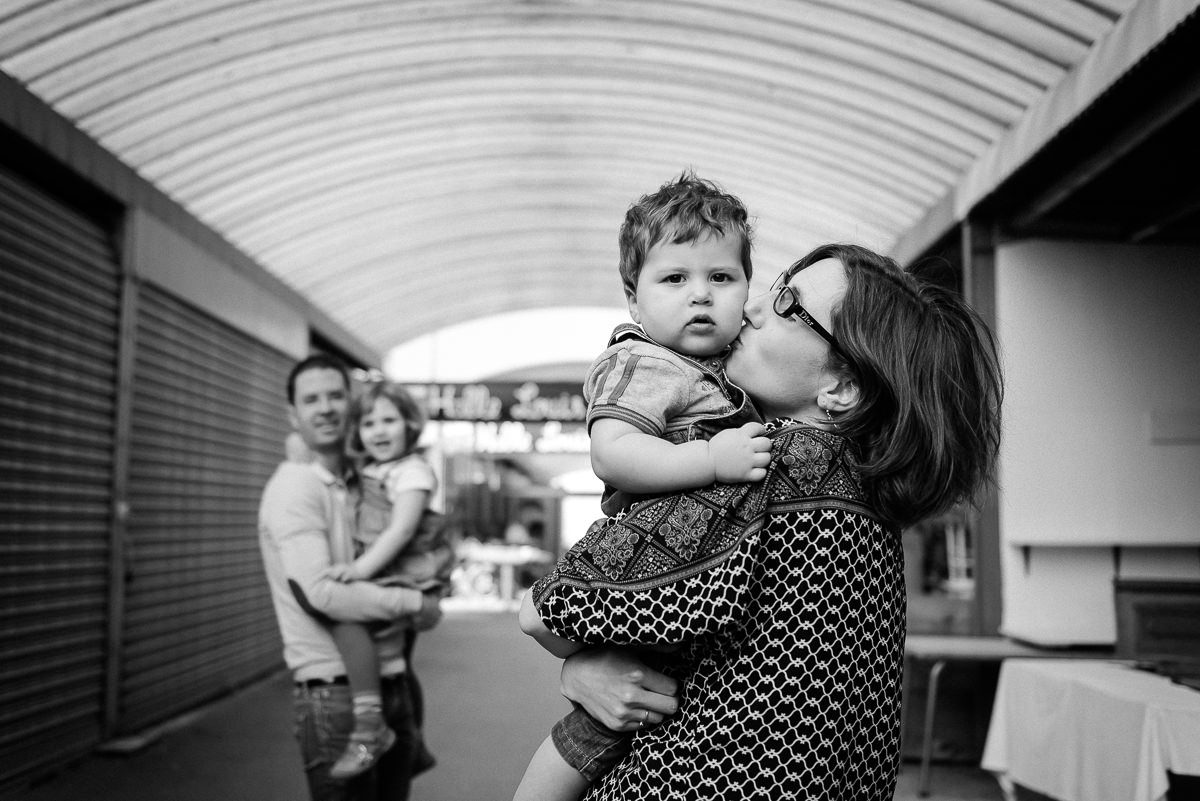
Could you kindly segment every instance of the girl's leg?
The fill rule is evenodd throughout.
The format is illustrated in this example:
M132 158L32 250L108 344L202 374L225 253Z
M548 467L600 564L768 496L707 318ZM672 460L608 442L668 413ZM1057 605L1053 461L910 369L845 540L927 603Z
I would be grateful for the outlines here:
M356 698L361 693L369 693L374 695L375 699L380 699L380 680L376 650L368 628L364 625L356 623L334 622L330 626L331 633L346 668L350 685Z
M300 606L328 628L346 668L352 694L354 726L345 749L330 771L331 776L340 780L354 777L370 769L395 742L397 736L387 724L383 714L377 656L369 630L362 624L335 622L312 606L297 582L289 579L288 584Z
M341 779L350 778L369 770L395 742L395 733L387 726L383 713L376 649L367 626L355 623L334 622L330 626L330 631L345 665L352 693L355 726L345 750L331 770L331 776Z
M516 791L513 801L577 801L588 787L587 779L567 763L560 754L551 737L547 737L534 754Z

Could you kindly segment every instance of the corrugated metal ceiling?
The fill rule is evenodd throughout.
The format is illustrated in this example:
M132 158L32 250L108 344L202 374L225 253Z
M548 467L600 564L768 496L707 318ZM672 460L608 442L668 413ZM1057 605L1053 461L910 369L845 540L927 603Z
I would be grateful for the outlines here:
M579 0L376 2L341 0L47 0L24 2L0 4L0 68L380 352L436 328L493 313L544 306L623 305L616 273L616 230L628 202L689 166L742 196L760 222L756 263L766 275L820 241L852 239L889 251L954 197L968 178L977 195L1004 175L979 175L980 166L1110 34L1142 6L1174 19L1196 6L1191 0L743 0L667 2Z

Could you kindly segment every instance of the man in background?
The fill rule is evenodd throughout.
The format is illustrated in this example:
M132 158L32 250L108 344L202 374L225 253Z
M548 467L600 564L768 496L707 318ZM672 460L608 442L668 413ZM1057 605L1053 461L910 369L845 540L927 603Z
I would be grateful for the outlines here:
M324 575L331 563L351 561L353 554L348 481L353 471L344 454L351 386L346 368L334 358L320 353L296 363L287 378L289 422L309 452L309 461L284 461L264 488L259 515L260 547L283 642L285 662L293 674L295 727L312 801L406 801L413 773L428 766L414 712L414 683L405 656L405 626L390 626L376 644L380 663L382 706L387 723L397 734L396 744L367 772L347 782L330 778L330 768L346 747L354 723L351 692L344 665L325 621L392 621L409 615L416 629L430 628L440 617L438 597L407 588L378 586L369 582L340 583Z

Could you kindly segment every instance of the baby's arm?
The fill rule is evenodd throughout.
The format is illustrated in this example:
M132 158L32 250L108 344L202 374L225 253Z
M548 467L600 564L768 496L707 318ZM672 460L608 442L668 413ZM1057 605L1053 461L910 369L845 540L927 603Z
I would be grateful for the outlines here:
M351 564L332 566L328 574L340 581L366 580L375 576L395 558L411 540L416 532L428 500L429 493L424 490L405 490L396 493L393 499L391 516L388 524L376 540Z
M614 418L599 418L590 426L592 469L600 479L622 491L639 494L656 494L704 486L714 481L731 482L758 481L765 477L770 458L770 442L761 423L747 423L738 428L720 431L709 441L699 440L675 444L648 434L628 422Z

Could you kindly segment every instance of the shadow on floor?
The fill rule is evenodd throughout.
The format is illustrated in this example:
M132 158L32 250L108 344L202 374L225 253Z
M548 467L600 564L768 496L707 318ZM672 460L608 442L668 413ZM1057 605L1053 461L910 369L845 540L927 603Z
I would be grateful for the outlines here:
M531 754L567 706L558 692L558 664L518 630L513 611L449 613L438 628L421 636L414 661L427 696L427 740L440 761L437 767L414 780L412 801L509 801ZM293 801L306 797L297 748L290 734L290 682L283 671L201 710L142 750L126 756L91 756L14 798L24 801L76 801L93 798L118 801ZM969 765L935 765L932 780L931 801L1002 801L1002 792L990 774ZM905 764L895 799L917 799L917 764Z

